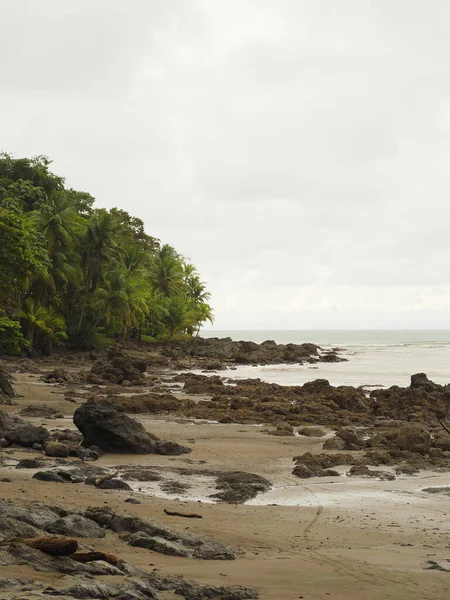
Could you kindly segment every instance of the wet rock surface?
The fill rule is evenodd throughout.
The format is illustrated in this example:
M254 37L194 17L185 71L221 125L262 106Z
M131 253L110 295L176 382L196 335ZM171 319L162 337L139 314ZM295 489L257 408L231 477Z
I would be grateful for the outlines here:
M111 383L121 385L125 382L129 385L140 385L146 382L144 374L148 366L142 360L135 360L119 349L113 349L108 352L107 360L94 362L87 380L93 383Z
M0 404L10 405L15 403L13 400L14 396L13 381L11 376L0 362Z

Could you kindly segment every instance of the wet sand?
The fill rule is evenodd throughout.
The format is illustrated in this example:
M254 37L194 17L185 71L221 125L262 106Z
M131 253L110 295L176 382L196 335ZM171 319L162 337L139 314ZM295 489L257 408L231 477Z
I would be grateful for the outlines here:
M246 554L234 561L204 561L168 556L129 546L110 534L94 543L97 549L111 551L139 566L167 573L178 573L201 582L219 585L246 585L255 587L263 600L325 599L368 600L420 598L434 600L447 599L450 573L424 569L430 559L450 568L450 501L448 496L422 492L425 487L450 485L450 474L422 472L416 476L400 476L394 482L349 477L300 479L292 475L293 456L308 451L319 452L323 440L303 437L277 437L264 434L265 428L247 425L202 423L143 417L142 421L148 430L165 439L171 439L191 447L192 454L178 457L154 456L106 455L92 465L108 467L119 465L152 465L176 479L174 468L247 471L265 476L274 483L274 488L244 505L213 504L208 498L210 481L195 474L178 476L194 485L185 495L162 495L157 482L146 493L103 490L79 484L53 484L30 479L33 471L1 467L0 476L11 477L11 483L0 483L2 497L32 499L63 505L67 508L107 504L129 514L153 517L176 526L209 535L244 549ZM67 418L56 420L32 419L36 423L45 423L49 427L72 427L71 414L77 405L63 399L63 388L41 384L37 377L19 373L16 384L18 406L4 407L11 414L34 402L55 405ZM190 520L164 515L163 508L198 511L204 518ZM36 452L14 450L10 456L15 458L36 457ZM50 583L54 575L32 572L30 576ZM142 501L140 505L125 504L123 500L131 495ZM12 577L11 568L0 567L0 577ZM17 567L21 577L28 576L23 567Z

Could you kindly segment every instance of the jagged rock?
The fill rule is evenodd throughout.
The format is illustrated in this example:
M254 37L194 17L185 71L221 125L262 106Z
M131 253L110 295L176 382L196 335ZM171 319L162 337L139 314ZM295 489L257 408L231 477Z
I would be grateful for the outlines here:
M163 442L157 437L145 431L143 425L127 416L119 413L109 403L87 402L75 410L73 419L74 423L83 435L83 446L97 445L106 452L141 454L153 453L158 454L179 454L191 452L191 449L172 442Z
M347 476L356 476L373 478L377 478L383 480L395 480L395 475L389 472L385 471L378 471L369 469L366 465L353 465L350 469Z
M4 436L10 443L30 447L36 444L44 444L46 440L50 437L48 430L41 426L38 427L27 423L16 424L5 431Z
M259 493L268 491L272 485L270 481L263 477L255 474L238 471L233 472L229 472L219 476L216 481L216 487L224 491L216 493L210 497L216 498L229 503L242 503L254 497Z
M111 382L120 385L125 381L132 385L138 385L145 382L145 378L143 374L146 370L146 364L142 361L137 361L132 359L128 356L118 349L110 349L107 361L96 361L92 367L90 375L88 378L92 383L105 382Z
M58 519L44 528L48 533L87 538L101 538L105 537L105 530L93 521L81 515L75 514L71 514Z
M431 438L429 433L419 426L411 424L413 425L406 425L399 430L396 441L397 447L401 450L407 450L411 452L416 452L422 454L426 454L430 448L431 442Z

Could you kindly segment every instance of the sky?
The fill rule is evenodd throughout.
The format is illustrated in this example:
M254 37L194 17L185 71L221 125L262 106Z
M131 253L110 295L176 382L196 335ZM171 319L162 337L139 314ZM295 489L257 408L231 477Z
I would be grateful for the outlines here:
M450 254L449 249L450 193L450 2L444 0L110 0L0 0L0 149L18 157L45 154L53 160L52 170L66 177L67 186L92 193L99 207L121 207L144 220L147 232L172 245L196 265L212 294L216 329L450 328Z

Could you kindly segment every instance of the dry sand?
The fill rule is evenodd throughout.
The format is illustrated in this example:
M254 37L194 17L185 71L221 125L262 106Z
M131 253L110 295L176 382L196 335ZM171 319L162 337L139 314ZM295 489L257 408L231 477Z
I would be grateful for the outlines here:
M450 474L422 473L413 477L402 476L393 481L374 481L369 479L341 477L301 480L292 475L292 456L308 451L320 452L323 440L300 437L283 438L266 435L263 427L231 424L212 424L178 420L142 418L147 429L157 435L192 447L192 454L178 457L114 455L103 456L94 464L99 466L132 465L154 465L167 475L173 468L241 470L263 475L275 483L272 490L243 505L213 504L207 497L212 480L195 475L173 476L194 485L186 494L169 497L161 492L157 483L147 484L146 493L102 490L83 485L48 483L30 479L33 471L0 467L0 477L9 476L11 483L0 483L2 497L40 500L70 508L107 504L124 512L156 518L176 526L209 535L244 549L246 555L234 561L204 561L168 556L129 546L111 534L95 542L95 548L113 552L137 565L150 570L156 568L165 573L178 573L201 582L219 585L246 585L256 587L262 600L323 600L448 599L450 573L424 569L430 559L450 568L450 497L421 491L425 487L450 485ZM34 402L55 405L67 418L57 420L31 419L36 423L46 423L48 427L72 427L71 416L77 405L64 400L63 388L42 384L36 376L17 374L18 406L4 407L11 414ZM28 576L50 583L54 575L26 571L22 566L15 569L0 567L0 577ZM193 510L204 518L190 520L164 515L163 508L175 510ZM36 457L36 452L13 451L11 458ZM131 495L142 501L140 505L125 504L123 500Z

